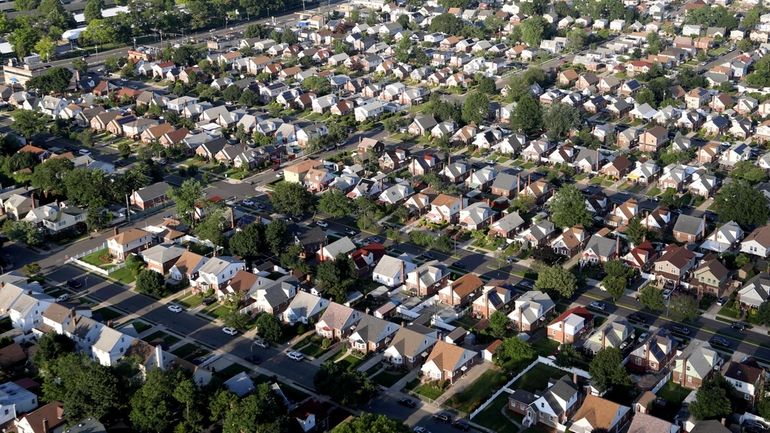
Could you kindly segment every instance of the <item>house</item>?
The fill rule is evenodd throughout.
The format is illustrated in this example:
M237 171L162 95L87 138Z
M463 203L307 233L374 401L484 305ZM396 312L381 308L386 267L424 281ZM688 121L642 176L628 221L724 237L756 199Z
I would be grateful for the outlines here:
M651 263L658 257L657 251L651 242L647 240L645 240L630 250L627 254L622 257L623 262L635 269L642 271L648 271Z
M701 384L711 376L721 363L721 359L717 353L711 347L708 342L695 342L694 347L690 347L683 353L676 358L672 372L671 380L675 383L683 387L696 390L700 388Z
M175 246L160 245L156 245L141 252L140 255L147 265L147 269L152 270L161 274L164 275L170 271L171 267L175 265L178 260L186 250L183 248Z
M311 170L320 167L322 164L320 160L309 159L290 165L284 169L284 181L292 183L296 183L303 184L307 173Z
M512 239L516 234L524 225L524 221L517 210L507 214L490 225L488 234L491 235L508 239Z
M459 225L467 230L478 230L487 226L491 221L493 214L491 207L486 202L476 202L460 210L459 215Z
M132 192L130 199L131 205L135 206L142 210L146 210L158 206L165 204L169 199L167 194L171 187L165 182L158 182L156 183Z
M514 175L503 171L496 176L491 186L491 194L496 196L509 198L517 194L521 186L521 180L519 175Z
M470 350L439 340L433 347L425 362L421 368L422 376L428 380L437 381L448 381L452 383L468 370L478 359L478 352Z
M0 425L4 425L18 416L25 413L35 410L38 406L38 397L33 393L14 382L9 382L11 381L0 384ZM19 344L15 345L20 348Z
M512 294L510 289L503 286L503 282L491 281L482 288L482 294L473 301L472 306L472 313L474 317L485 319L489 319L494 312L499 311L512 300Z
M345 236L327 245L321 247L317 253L319 261L335 260L338 255L342 254L346 255L351 253L357 249L349 237Z
M391 288L397 287L401 285L405 282L408 273L415 270L416 265L402 258L397 258L386 255L379 260L372 273L372 280Z
M765 225L755 229L741 242L740 251L744 253L750 254L764 258L767 258L770 254L770 225Z
M36 206L34 194L27 196L14 193L3 201L3 209L6 215L16 220L19 220L25 217L28 212Z
M392 336L399 330L400 326L392 322L378 318L366 313L358 322L354 330L348 338L351 349L366 354L372 352L376 352L384 348L389 342Z
M770 275L764 272L755 276L745 283L738 292L738 299L742 306L746 308L757 308L764 302L768 300L770 289Z
M625 155L621 155L614 159L614 160L603 165L599 171L599 173L610 178L614 180L619 180L627 175L630 171L632 167L631 161Z
M607 218L607 225L611 227L625 227L633 218L637 216L640 210L638 202L635 198L631 198L613 210Z
M716 297L721 297L727 287L729 280L729 271L720 261L714 258L703 261L699 267L694 271L689 285L696 287L699 299L704 294L710 294Z
M407 273L406 285L407 289L414 292L421 297L432 295L438 292L446 284L449 277L449 272L444 264L436 260L431 260L421 265L411 272Z
M18 285L15 283L4 283L3 290L0 294L0 315L9 317L12 326L24 333L31 331L34 327L38 326L42 320L44 312L54 303L54 299L48 295L41 292L29 290L22 284Z
M744 235L743 231L739 225L733 221L729 221L717 229L705 239L701 245L701 249L713 251L720 253L726 252L731 250L738 245Z
M753 407L759 400L762 396L765 382L765 370L757 364L755 360L748 359L741 362L731 361L726 364L723 368L722 373L724 377L733 387L736 392Z
M549 244L556 254L571 258L583 248L587 240L587 231L581 226L575 226L565 230Z
M705 218L699 218L684 214L679 214L673 228L673 236L676 241L682 243L693 243L698 241L705 235L706 225Z
M605 348L618 348L633 335L633 329L629 323L623 320L615 320L607 323L590 335L583 345L585 349L594 354Z
M461 197L453 196L441 193L431 203L431 209L425 217L430 221L438 224L445 223L455 223L459 218L459 214L465 200Z
M523 425L543 424L552 428L555 428L566 423L580 405L582 397L579 387L567 374L556 380L549 380L547 390L540 396L533 396L532 401L526 408L523 414L525 418ZM516 390L509 400L509 408L516 399Z
M555 308L555 304L546 293L539 291L531 291L526 292L514 301L514 307L508 315L509 318L520 332L529 332L534 330L542 325L551 311Z
M589 332L593 329L593 315L584 307L580 306L566 310L551 322L547 325L547 334L548 338L562 344L572 344L578 341L581 337Z
M39 206L30 210L22 220L27 221L39 228L45 229L48 233L55 234L71 229L78 230L78 224L81 228L85 224L87 215L86 211L76 206L68 206L65 202L55 203Z
M624 406L594 395L588 395L572 418L572 424L569 428L569 431L575 433L590 433L593 431L605 431L608 433L616 433L620 431L628 421L631 415L630 407Z
M217 257L213 257L205 262L198 270L198 276L195 281L191 281L191 285L201 291L212 289L216 290L225 286L229 280L235 276L237 272L245 269L245 263L229 256L221 256Z
M347 338L355 328L356 325L362 317L362 313L349 307L334 302L330 302L315 325L315 330L318 335L322 337L334 340L339 340Z
M672 423L642 412L637 412L633 417L627 433L679 433L680 429L678 425ZM654 400L655 394L651 394Z
M126 259L129 254L148 248L154 242L152 234L141 229L129 228L122 232L118 232L118 228L115 228L115 234L111 237L107 239L107 247L111 256L121 261Z
M304 291L298 291L296 295L291 301L288 306L281 314L282 321L290 325L299 323L306 324L310 323L318 317L330 304L328 300Z
M668 131L664 126L657 125L647 130L639 137L639 149L643 152L648 152L652 153L656 152L669 141L668 135Z
M17 433L60 433L64 432L67 420L64 417L64 407L62 403L57 401L53 401L26 414L17 419L14 424Z
M666 367L676 353L676 348L675 343L666 330L662 329L658 329L629 354L629 361L627 365L630 370L639 373L656 373Z
M694 268L696 257L694 253L686 248L672 244L665 248L658 259L654 263L654 268L653 272L658 283L665 287L678 287L680 283L684 281L690 271Z
M412 123L408 126L407 130L410 134L415 135L421 136L429 133L438 123L433 116L425 115L419 115L421 116L416 116Z
M468 273L450 283L438 291L440 303L454 307L457 306L462 306L470 303L471 297L474 295L483 287L484 283L476 274Z
M437 332L430 328L420 325L410 325L399 328L393 337L388 348L383 353L383 359L390 364L397 366L402 366L408 369L414 368L422 363L429 355L432 348L437 342Z
M591 235L581 255L580 261L581 265L590 264L598 264L605 263L616 258L619 253L619 238L612 240L598 233Z
M551 238L555 231L554 225L551 221L545 220L541 220L523 231L522 231L515 236L514 240L526 247L533 248L545 244Z

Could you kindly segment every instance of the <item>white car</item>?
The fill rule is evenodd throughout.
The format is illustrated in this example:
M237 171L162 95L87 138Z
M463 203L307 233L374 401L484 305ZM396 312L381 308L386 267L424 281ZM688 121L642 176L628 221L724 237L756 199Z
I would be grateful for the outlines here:
M183 309L181 306L174 304L169 304L167 307L168 310L174 313L179 313L183 311Z
M327 228L329 224L324 221L318 221L317 220L316 225L323 228Z
M70 299L70 295L68 294L62 294L56 298L56 302L65 302L69 300Z
M81 149L77 152L81 155L90 155L91 153L91 151L87 149Z
M298 362L303 360L304 359L304 355L302 353L294 351L290 351L292 352L288 352L287 355L288 358Z
M238 334L238 332L235 328L229 327L225 327L221 329L223 330L222 331L227 334L233 336Z
M245 206L254 206L254 201L247 199L245 200L243 200L242 203Z
M278 178L282 178L284 174L283 170L279 170L281 171L277 171L275 176Z
M662 293L664 299L668 300L671 296L672 292L673 291L669 289L665 289Z

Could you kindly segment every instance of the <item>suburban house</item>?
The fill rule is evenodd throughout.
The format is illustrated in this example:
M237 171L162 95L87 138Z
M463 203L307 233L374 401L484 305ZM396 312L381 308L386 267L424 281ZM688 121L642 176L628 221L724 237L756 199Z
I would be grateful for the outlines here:
M453 382L461 376L478 360L479 356L478 352L470 350L440 340L436 342L421 369L422 374L424 379L435 381L445 381Z
M378 318L368 314L364 314L359 321L354 330L348 338L351 349L365 354L372 352L376 352L384 348L388 343L393 335L399 330L400 326L392 322Z
M749 358L741 362L731 361L726 364L722 369L722 373L725 378L733 387L738 394L752 406L756 404L762 396L761 394L765 384L765 371L762 367L758 365L754 359Z
M529 332L534 330L541 326L545 321L549 313L555 308L555 304L548 294L536 290L526 292L514 301L514 307L508 315L509 318L520 332Z
M421 265L414 270L407 273L406 284L407 289L413 291L420 297L431 295L436 293L447 283L449 276L449 272L444 264L436 260L432 260Z
M118 232L118 228L115 228L115 234L111 237L107 239L107 247L111 256L119 260L125 260L129 254L134 253L147 248L154 242L152 234L141 229L133 228L129 228L122 232Z
M679 284L685 280L688 274L695 265L695 261L696 257L694 253L686 248L672 244L665 248L660 257L654 263L654 272L656 279L660 285L670 288L679 286Z
M478 292L483 287L484 283L476 274L468 273L450 283L438 291L439 297L439 301L444 304L452 307L465 305L469 303L472 296Z
M589 337L584 344L584 348L593 353L596 353L605 348L613 347L614 348L619 348L621 344L630 338L633 333L633 329L628 322L621 320L617 320L606 323Z
M208 258L188 250L185 250L169 270L170 277L178 282L186 278L190 281L197 279L199 270L208 260Z
M416 265L410 262L405 259L384 255L377 263L372 272L372 280L391 288L400 286L404 283L408 274L416 269Z
M396 366L402 366L408 369L413 368L421 364L428 356L432 347L435 345L438 340L437 332L433 329L420 325L410 325L399 328L393 337L388 348L383 353L383 357L386 362Z
M519 413L525 417L522 422L524 426L540 424L555 428L566 423L578 408L582 400L582 395L578 386L567 374L560 378L549 380L548 386L541 396L532 395L527 397L525 390L516 390L509 398L508 406L515 412Z
M166 275L177 262L183 253L187 251L183 248L177 246L161 245L156 245L141 252L142 259L144 260L147 265L147 269L160 273L162 275Z
M135 191L130 196L130 204L142 210L146 210L153 207L165 204L169 199L167 194L171 187L165 182L159 182Z
M743 307L748 308L757 308L770 297L770 274L764 272L755 276L745 283L738 292L738 296L737 298Z
M329 305L331 301L304 291L298 291L285 310L281 314L282 320L289 325L293 325L297 323L307 324L316 319Z
M770 254L770 225L765 225L755 229L741 242L740 249L741 252L761 257L766 259Z
M670 361L676 353L676 349L675 342L665 330L659 329L651 335L639 346L632 351L629 356L628 368L633 371L640 373L645 373L649 372L656 373L665 367Z
M324 311L317 323L315 325L315 329L317 334L322 337L334 340L339 340L347 338L352 332L362 316L362 313L349 307L339 304L335 302L331 302Z
M730 273L726 267L716 258L712 258L707 260L704 259L698 267L692 272L692 276L690 280L691 287L695 286L699 298L706 294L710 294L716 297L722 297L728 285Z
M524 225L524 221L517 210L507 214L491 224L488 233L491 235L508 239L514 238L515 236Z
M501 285L505 282L499 281L491 281L482 288L482 294L475 299L472 304L472 313L474 317L485 319L489 319L494 312L501 310L504 306L510 302L512 298L512 294L510 289Z
M547 337L562 344L572 344L577 341L593 329L593 315L584 307L575 307L565 311L547 325Z
M335 260L339 254L348 255L357 249L349 237L345 236L327 245L321 246L317 254L319 261Z
M605 431L608 433L616 433L620 431L628 421L631 415L631 411L630 407L624 406L594 395L587 395L581 406L573 416L571 425L569 431L575 433L590 433L594 431Z
M705 236L706 224L705 219L684 214L680 214L675 223L673 229L673 236L676 241L682 243L695 243Z
M465 200L461 197L457 197L444 194L439 194L431 203L431 209L425 217L430 221L438 224L447 223L455 223L459 218L460 211L462 208Z
M707 237L706 237L701 245L702 249L721 253L729 251L736 247L744 236L744 232L738 224L733 221L730 221L719 227Z
M237 272L245 268L245 263L233 257L225 256L213 257L206 261L198 270L198 276L195 281L191 281L191 285L201 291L205 291L211 289L215 290L224 287L230 279L234 277Z
M695 347L690 348L681 355L676 358L672 373L671 380L683 387L690 389L699 389L701 385L715 370L721 363L721 359L717 353L705 342L696 342Z

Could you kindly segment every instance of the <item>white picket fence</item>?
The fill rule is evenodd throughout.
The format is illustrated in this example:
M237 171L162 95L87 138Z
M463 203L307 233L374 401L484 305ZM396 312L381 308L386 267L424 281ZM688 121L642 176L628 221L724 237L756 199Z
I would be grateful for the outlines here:
M80 260L81 258L93 253L107 248L106 243L103 243L99 246L77 254L66 259L65 263L73 263L80 267L84 268L88 271L105 277L109 276L110 273L122 268L125 266L125 262L119 263L108 269L104 269L98 266L93 265Z

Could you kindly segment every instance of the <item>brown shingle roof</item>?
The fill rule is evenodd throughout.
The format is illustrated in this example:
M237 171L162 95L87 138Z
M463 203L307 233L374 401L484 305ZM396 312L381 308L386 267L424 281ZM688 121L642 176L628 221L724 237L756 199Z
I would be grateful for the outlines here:
M462 298L464 298L472 293L479 288L483 286L483 281L475 274L470 273L465 275L454 281L451 285L452 291Z
M594 429L600 429L611 430L613 421L616 417L622 406L618 404L596 396L588 395L581 406L572 418L576 421L585 418Z

